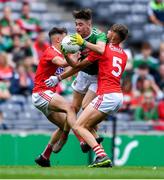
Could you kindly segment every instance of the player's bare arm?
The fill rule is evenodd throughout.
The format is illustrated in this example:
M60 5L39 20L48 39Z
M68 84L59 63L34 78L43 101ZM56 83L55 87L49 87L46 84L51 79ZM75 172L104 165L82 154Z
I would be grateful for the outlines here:
M95 52L100 53L98 54L103 54L104 52L106 43L105 43L101 41L99 41L95 44L91 43L87 41L86 42L86 47L90 49Z
M53 63L60 67L65 67L69 66L66 60L61 58L62 57L56 56L52 61Z
M49 87L53 87L58 84L61 80L65 79L75 74L82 69L87 66L91 64L93 64L87 60L87 58L81 62L77 62L77 64L74 64L74 66L70 68L60 75L56 76L51 76L46 80L45 81L46 86Z
M91 62L86 59L88 58L85 59L81 62L77 62L73 61L69 58L67 56L67 59L66 59L68 63L72 68L70 68L66 71L61 74L60 77L61 79L65 79L75 74L82 69L87 66L93 63L91 63Z

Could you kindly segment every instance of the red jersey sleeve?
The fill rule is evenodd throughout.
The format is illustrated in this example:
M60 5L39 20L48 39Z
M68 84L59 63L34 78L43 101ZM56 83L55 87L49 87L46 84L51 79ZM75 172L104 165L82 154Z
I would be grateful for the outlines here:
M93 62L98 60L99 58L100 60L101 55L95 52L91 51L90 51L87 58L89 60L87 61Z

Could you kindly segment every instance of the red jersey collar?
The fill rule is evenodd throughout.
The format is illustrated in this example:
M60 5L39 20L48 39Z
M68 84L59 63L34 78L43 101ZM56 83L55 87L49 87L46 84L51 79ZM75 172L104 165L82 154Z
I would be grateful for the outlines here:
M63 54L61 52L52 45L51 47L60 54Z

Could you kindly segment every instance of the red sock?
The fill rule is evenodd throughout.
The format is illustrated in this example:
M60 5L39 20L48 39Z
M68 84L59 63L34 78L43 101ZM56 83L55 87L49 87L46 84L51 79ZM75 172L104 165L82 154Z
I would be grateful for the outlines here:
M62 134L61 135L62 140L63 139L67 139L68 137L69 132L65 131L64 130Z
M43 153L42 152L42 156L46 159L49 159L52 152L52 145L50 144L48 144Z
M103 147L102 149L100 145L95 145L97 146L93 147L93 151L95 152L97 157L103 157L108 155L105 153Z
M83 138L79 135L77 131L73 130L74 133L77 138L80 142L81 143L85 142Z

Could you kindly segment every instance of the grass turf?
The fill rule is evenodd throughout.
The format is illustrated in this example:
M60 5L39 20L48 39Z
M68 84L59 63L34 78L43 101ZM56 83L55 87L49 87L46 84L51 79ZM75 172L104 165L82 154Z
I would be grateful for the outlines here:
M74 166L63 167L65 166L59 167L43 168L36 166L0 166L0 177L1 179L10 178L22 179L26 178L33 179L37 178L40 179L52 179L83 179L88 178L93 179L144 179L164 179L164 167L156 167L158 168L152 167L115 167L111 169L112 168L89 168L81 166L77 166L73 167Z

